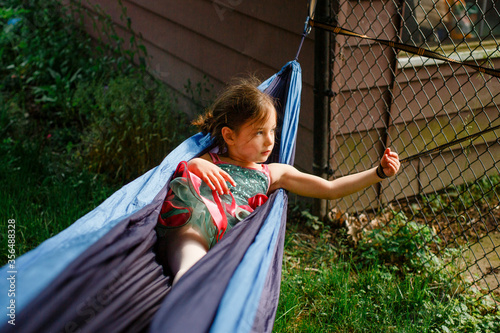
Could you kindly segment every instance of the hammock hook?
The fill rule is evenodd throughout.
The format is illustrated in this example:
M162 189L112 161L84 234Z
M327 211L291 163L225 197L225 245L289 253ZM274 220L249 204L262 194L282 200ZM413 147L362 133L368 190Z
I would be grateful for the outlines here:
M298 50L295 57L295 61L298 61L298 57L300 53L302 46L306 36L311 32L312 26L310 23L314 18L316 4L316 0L310 0L308 3L308 15L306 18L304 25L304 29L302 35L301 42L300 42Z

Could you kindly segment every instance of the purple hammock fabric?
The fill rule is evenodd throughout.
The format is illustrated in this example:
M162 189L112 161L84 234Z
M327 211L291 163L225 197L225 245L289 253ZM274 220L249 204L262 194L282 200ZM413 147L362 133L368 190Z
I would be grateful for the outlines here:
M171 288L172 277L165 273L155 255L156 234L154 229L168 186L167 182L152 202L119 223L74 260L52 282L16 315L16 326L4 325L1 332L207 332L211 330L234 332L271 332L273 325L278 301L286 217L286 194L281 190L274 192L265 204L257 209L246 219L230 230L216 246L190 270L183 277L175 287ZM276 224L275 244L266 250L273 259L268 262L269 269L264 272L264 279L255 279L262 282L253 308L240 311L243 315L250 313L251 318L239 319L232 327L226 324L224 318L230 306L221 303L231 304L231 297L225 302L228 286L235 285L239 288L238 281L234 281L235 272L247 272L241 266L259 234L263 225ZM300 66L294 61L289 63L276 75L266 82L266 92L279 100L277 110L280 118L285 124L278 134L281 139L279 152L276 148L269 162L284 160L292 164L300 103ZM293 103L292 115L288 110ZM276 213L277 202L281 211Z

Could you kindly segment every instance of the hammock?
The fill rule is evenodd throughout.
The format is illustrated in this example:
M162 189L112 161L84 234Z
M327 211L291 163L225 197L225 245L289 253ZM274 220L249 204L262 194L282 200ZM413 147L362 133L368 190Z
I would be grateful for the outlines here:
M17 259L14 266L5 265L1 270L0 289L0 305L9 313L15 313L15 326L4 322L1 332L146 332L271 332L278 302L286 216L287 197L283 190L275 191L266 203L233 228L194 266L171 288L172 277L164 274L162 267L155 259L156 234L154 230L160 209L168 188L169 180L179 162L189 160L207 151L213 145L210 136L198 133L184 142L165 158L161 164L122 188L97 207L68 228ZM281 126L270 162L293 163L300 104L301 70L297 61L291 61L276 74L264 82L260 87L279 101L277 109ZM7 296L12 280L6 280L10 275L15 277L15 298Z

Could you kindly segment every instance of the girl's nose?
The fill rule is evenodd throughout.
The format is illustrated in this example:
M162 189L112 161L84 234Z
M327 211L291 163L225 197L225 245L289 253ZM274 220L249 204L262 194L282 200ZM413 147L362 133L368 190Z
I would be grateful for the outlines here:
M274 143L274 133L268 133L268 135L266 137L266 145L273 145Z

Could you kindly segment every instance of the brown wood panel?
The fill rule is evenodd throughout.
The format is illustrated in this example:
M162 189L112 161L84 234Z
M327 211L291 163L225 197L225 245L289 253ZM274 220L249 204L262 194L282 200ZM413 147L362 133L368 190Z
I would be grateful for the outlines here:
M381 182L380 203L387 204L395 200L413 197L419 195L420 191L419 175L420 171L420 163L417 159L408 163L405 163L401 166L400 171L395 177L385 180Z
M478 139L468 146L464 146L464 149L454 149L443 152L439 154L429 155L402 165L400 172L396 177L382 183L382 187L380 200L386 204L394 200L398 200L433 192L439 191L452 184L457 186L466 183L471 182L486 175L498 175L498 156L500 156L500 146L495 143L485 143L485 140Z
M348 46L342 47L341 54L335 55L342 64L339 75L344 77L342 79L343 85L340 89L345 90L362 89L376 86L381 87L385 87L390 86L393 79L393 75L391 69L391 61L394 57L395 53L388 47L377 44L363 45L358 47Z
M191 26L202 31L206 31L211 29L210 25L206 23L218 21L225 22L231 19L231 16L247 16L259 21L265 22L287 31L299 34L302 33L303 26L307 13L307 2L300 0L290 0L285 4L281 1L255 1L233 0L195 0L173 1L137 0L128 0L162 16L185 26ZM232 28L229 24L225 26ZM206 22L199 22L203 20Z
M439 154L428 155L416 160L402 165L401 173L397 176L398 182L392 182L393 192L392 196L384 189L385 202L419 194L438 191L452 183L458 185L481 177L486 174L498 174L498 156L500 156L500 149L496 142L500 134L500 130L496 131L488 133L472 142L465 142L444 150ZM391 127L389 135L394 138L390 146L403 158L448 142L456 137L455 133L467 128L468 132L472 134L489 126L494 126L500 124L497 108L492 107L479 114L464 113L450 121L446 116L438 117L426 120L419 120L407 125L401 124ZM466 132L461 132L458 137L467 136ZM463 119L468 119L465 127ZM497 120L490 124L492 118Z
M308 13L307 8L307 1L299 0L275 1L261 1L227 0L223 1L213 0L209 1L220 4L224 2L228 4L229 13L232 10L245 14L261 21L268 22L291 32L302 33L305 20Z
M422 188L420 192L427 193L439 190L451 184L458 185L469 182L487 175L498 175L498 156L500 156L500 146L497 144L486 144L481 139L477 139L471 146L464 150L458 150L448 151L439 155L422 158L419 177Z
M350 133L346 136L340 134L335 136L334 139L337 143L339 148L338 149L330 162L334 172L334 176L344 175L349 174L356 170L361 171L377 165L381 157L379 153L381 146L379 131L374 130L367 131L362 131L355 133Z
M166 42L160 42L169 34L179 34L181 39L186 34L197 34L208 41L221 44L254 60L257 64L261 63L277 70L286 62L293 59L297 51L300 41L300 35L305 17L297 22L290 22L298 25L294 31L287 30L275 25L273 21L267 21L241 13L238 9L248 6L242 3L233 10L227 9L221 21L217 8L224 3L196 0L184 2L170 1L165 5L161 4L156 1L136 1L128 8L143 8L142 12L138 14L134 22L138 22L138 31L142 31L144 38L149 38L152 43L162 43L164 49L170 51L184 45L191 45L190 40L186 40L181 43L173 43L168 40L168 47L164 47ZM301 60L304 66L313 69L312 60L313 43L310 37L304 43ZM160 17L160 21L165 21L171 24L164 27L156 21L152 22L148 17L147 12ZM310 73L305 73L306 82L312 83L312 69ZM178 26L174 31L169 28L173 25ZM151 35L151 31L156 31L158 35ZM254 2L255 6L259 7L259 2ZM134 11L129 10L131 17ZM250 67L251 71L257 67Z
M452 140L476 133L491 126L495 126L500 124L500 119L498 111L495 107L491 107L484 110L483 112L475 114L471 112L462 112L451 119L446 116L440 116L433 118L416 120L407 124L395 124L390 128L389 135L391 139L391 146L400 153L401 159L429 149L451 142ZM494 142L500 134L500 130L487 133L483 137L486 142Z
M303 84L302 91L301 100L300 121L300 125L309 130L309 131L313 131L314 125L313 126L314 120L314 115L313 117L314 112L313 107L314 109L314 97L313 86L307 84ZM312 144L308 149L312 149Z
M335 178L366 170L378 165L380 158L381 143L378 132L374 130L358 133L351 133L347 136L337 135L334 140L335 140L338 148L330 162L330 164L334 172L333 178ZM342 210L348 210L350 211L370 207L374 208L378 207L378 186L374 185L366 190L341 199L329 202L331 207L338 207Z
M295 56L301 37L296 33L291 33L279 28L237 13L232 14L222 22L216 17L207 20L208 15L203 11L215 11L211 2L203 1L190 1L191 6L179 6L178 2L169 1L167 6L161 6L155 2L147 2L140 5L124 2L127 6L127 14L132 19L134 32L141 33L144 39L162 49L204 71L222 81L226 81L238 73L255 71L265 69L267 74L274 72ZM305 42L300 56L301 66L307 70L303 71L304 81L311 85L313 80L313 41L308 37ZM124 25L120 19L121 9L115 4L103 3L101 5L117 24ZM178 15L184 18L191 18L184 24L192 24L188 26L180 24L171 18L166 18L151 10L161 9L161 14L170 7L185 10L180 12L172 11L168 13L176 19ZM236 62L231 60L238 54L241 60ZM221 69L220 62L225 64ZM220 72L219 76L212 71ZM143 7L148 4L150 8ZM224 75L224 69L228 74Z
M165 51L216 78L221 81L226 81L235 75L250 70L252 63L254 68L260 68L267 67L267 73L272 73L277 69L266 66L255 58L246 55L222 44L218 43L172 22L134 5L128 3L127 12L132 20L134 29L137 33L141 33L144 39L152 44ZM112 17L115 22L120 22L119 18L120 14L118 7L114 6L106 9L107 13Z
M295 166L302 170L306 172L312 173L313 149L313 131L310 130L302 126L299 126L297 137L296 145L295 160Z
M162 80L179 93L184 93L185 89L184 87L187 83L189 78L193 83L198 82L202 82L206 77L214 86L215 90L219 89L223 86L223 82L216 77L202 71L191 65L182 59L163 50L145 40L144 43L148 51L148 55L150 56L149 63L152 74ZM115 28L118 35L126 40L130 38L131 34L119 26ZM86 18L87 31L93 38L98 38L98 33L93 29L92 29L90 21ZM272 69L268 69L268 73L272 71Z
M457 75L444 79L436 77L427 80L425 76L409 82L399 82L395 85L394 94L395 97L391 112L393 118L395 122L403 122L415 119L429 118L437 115L448 114L452 114L465 109L471 109L473 110L500 104L500 83L497 79L485 81L482 76L475 76L470 78L466 75ZM398 74L398 81L402 81L401 76Z
M270 67L263 64L256 58L240 52L235 51L235 47L227 47L192 31L188 30L151 12L143 10L130 3L127 10L132 19L134 30L141 33L146 41L180 59L220 81L225 81L240 73L258 71L261 76L268 76L280 68L285 62L281 60L276 61L279 67ZM117 6L111 6L105 9L115 21L119 21L120 11ZM258 53L276 56L276 52L262 49ZM303 71L304 76L311 76L311 72ZM274 46L279 45L278 41L272 41ZM286 41L282 37L280 43ZM164 63L163 67L169 65Z
M337 208L344 212L348 212L353 213L358 212L364 210L376 209L380 206L377 185L374 185L364 190L338 200L328 201L328 209Z
M339 25L344 28L360 34L364 34L370 37L375 38L391 40L395 40L396 35L396 26L392 23L396 18L397 11L394 2L390 1L346 1L341 3L341 10L339 14ZM345 42L349 45L364 45L373 43L373 42L355 37L345 37Z
M370 130L374 128L383 128L384 124L383 117L387 111L387 107L383 90L375 88L371 89L363 89L348 91L343 91L337 95L332 105L332 109L336 111L333 115L332 127L335 128L336 133L349 134L347 133Z

